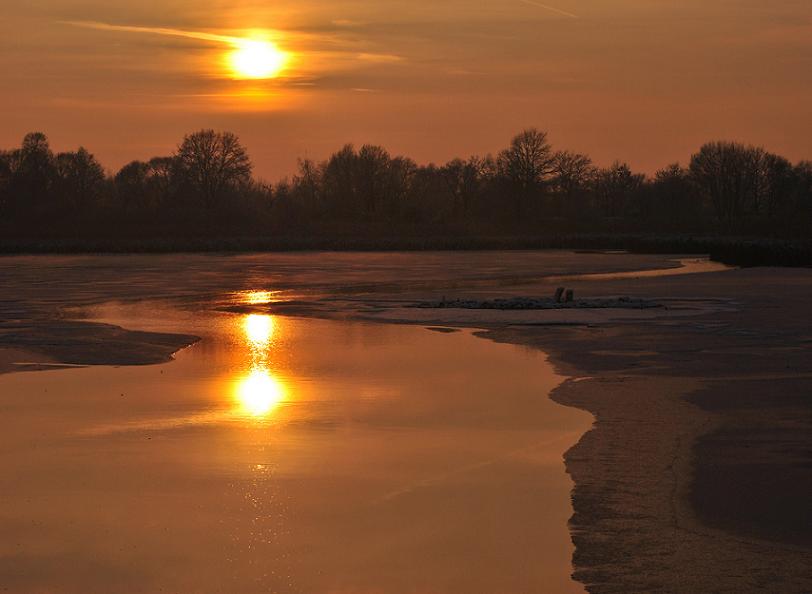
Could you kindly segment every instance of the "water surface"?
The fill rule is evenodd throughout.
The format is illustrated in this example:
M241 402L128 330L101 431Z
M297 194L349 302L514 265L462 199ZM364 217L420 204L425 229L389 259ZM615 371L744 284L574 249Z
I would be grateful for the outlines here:
M570 579L572 547L567 527L571 483L564 471L562 455L592 423L588 414L554 404L547 395L561 381L540 352L489 342L465 332L442 334L419 327L177 310L155 303L98 307L94 316L129 328L190 332L204 337L169 364L145 367L94 367L0 376L0 534L0 586L16 592L155 592L474 593L581 592L583 588Z

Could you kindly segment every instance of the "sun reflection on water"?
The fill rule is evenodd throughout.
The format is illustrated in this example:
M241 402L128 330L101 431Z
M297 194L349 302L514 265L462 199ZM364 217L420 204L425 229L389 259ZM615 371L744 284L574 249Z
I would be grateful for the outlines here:
M237 397L240 406L240 410L243 415L259 418L265 417L275 410L278 405L285 399L286 393L284 385L266 369L260 368L255 368L245 377L239 383L237 387Z
M239 294L241 303L251 305L263 305L271 303L279 292L280 291L274 291L257 290L253 291L247 291Z
M258 356L267 356L267 352L274 334L274 322L272 316L268 315L251 314L245 317L243 325L249 348L252 350L252 353Z
M287 391L284 384L271 370L271 357L276 327L273 316L258 314L249 314L242 318L242 335L250 356L250 365L248 373L239 379L235 385L234 396L237 403L237 412L240 416L261 419L267 418L287 397Z

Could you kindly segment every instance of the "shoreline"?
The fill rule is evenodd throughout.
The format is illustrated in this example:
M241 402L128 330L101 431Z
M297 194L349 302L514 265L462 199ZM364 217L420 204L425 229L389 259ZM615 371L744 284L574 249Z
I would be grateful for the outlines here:
M496 233L484 236L449 233L434 235L404 235L396 237L371 235L323 235L297 236L239 235L231 236L175 234L168 230L173 239L162 237L139 238L102 236L77 238L59 236L34 238L22 237L0 240L0 256L79 254L95 255L114 254L225 254L319 252L323 251L368 253L373 252L487 251L572 250L583 252L626 252L638 254L663 254L710 255L710 259L727 265L801 267L812 267L812 240L694 234L652 235L640 233L580 233L556 234ZM13 233L7 233L6 237L14 237Z
M809 400L803 398L811 385L808 348L809 324L797 324L809 292L781 299L780 316L764 304L775 298L770 292L779 272L766 270L729 272L751 287L750 276L763 290L752 292L736 311L699 315L676 325L654 319L618 321L603 327L547 328L543 333L516 326L482 333L492 340L541 348L564 373L585 379L567 382L551 395L558 402L586 410L596 417L595 427L566 455L567 468L574 480L572 533L576 544L576 574L591 592L758 592L762 590L803 593L812 590L812 541L808 505ZM796 397L780 399L763 384L779 382L795 384ZM667 356L662 348L683 350L689 339L699 343L693 350L704 357ZM755 336L757 328L774 330L763 345ZM607 356L602 344L611 344L620 351ZM749 388L751 400L743 404L739 396ZM752 307L749 321L740 313ZM657 429L646 441L646 429Z
M702 521L690 503L697 460L696 444L721 426L723 422L689 402L691 396L705 388L705 380L601 372L591 377L587 368L574 365L567 350L553 340L538 340L538 336L507 336L500 330L481 332L482 338L544 350L558 373L571 377L549 394L554 402L589 412L596 419L592 428L564 455L565 466L574 483L570 529L575 547L574 576L590 593L669 592L760 592L773 587L783 592L806 592L812 583L812 548L765 540L735 529L719 530ZM775 567L783 567L783 573L776 574Z

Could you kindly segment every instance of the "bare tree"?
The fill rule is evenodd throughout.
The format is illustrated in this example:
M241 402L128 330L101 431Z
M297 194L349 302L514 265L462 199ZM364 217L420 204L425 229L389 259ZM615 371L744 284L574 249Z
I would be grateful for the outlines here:
M793 212L793 226L807 231L812 225L812 161L802 161L796 165L794 171L797 182L793 201L794 205Z
M454 210L467 215L471 212L474 199L477 195L486 166L486 161L480 157L472 156L468 160L454 159L439 170L453 199Z
M22 145L19 151L19 170L29 169L38 172L44 170L52 165L53 157L48 140L46 135L40 132L34 132L26 135L23 140Z
M178 177L178 159L175 157L153 157L147 164L147 183L154 203L159 204L165 203L170 200L175 189L179 182Z
M770 153L765 153L761 161L761 172L762 178L760 186L759 211L764 214L770 219L774 219L780 215L786 216L791 204L798 180L794 167L786 158Z
M362 209L357 184L357 155L353 145L347 144L337 152L333 154L323 167L323 184L329 209L335 212L343 214L357 214Z
M9 188L12 178L12 153L8 151L0 151L0 214L3 214L7 210L9 195Z
M147 163L140 161L133 161L121 168L114 178L114 184L118 201L122 205L125 210L141 211L150 210L153 205L150 203L147 182L148 171L149 167Z
M203 130L185 137L177 152L177 164L185 182L201 195L206 206L211 208L219 204L227 191L250 183L252 166L246 151L241 145L237 136L227 132L218 133L213 130Z
M606 215L613 218L625 214L625 209L642 187L645 179L645 175L633 173L628 164L616 162L610 168L599 171L595 182L596 196Z
M563 151L555 154L553 164L554 184L556 188L563 196L570 198L580 191L585 190L593 180L597 170L590 157L582 154Z
M51 191L54 179L54 157L45 134L38 132L33 132L25 136L20 149L12 151L10 158L11 180L9 191L13 209L19 212L27 212L31 214L42 214L46 212L51 198Z
M758 208L760 179L760 172L765 152L761 149L730 142L713 142L705 145L692 157L690 167L691 176L700 190L713 205L718 221L729 230L742 223L746 212Z
M83 211L98 201L105 178L104 170L101 164L85 148L81 147L75 152L58 153L55 162L59 193L69 206L78 211Z
M552 148L547 139L547 133L531 127L514 137L509 148L499 153L498 164L500 173L510 184L514 198L514 203L517 216L522 216L526 200L531 196L541 193L554 170L555 158Z
M301 189L304 199L311 210L319 209L321 201L322 194L321 190L323 175L323 168L310 159L304 159L299 161L299 171L294 180L294 185Z
M387 174L391 161L390 155L383 147L372 145L363 145L357 155L357 183L364 205L364 213L370 216L375 214L386 197Z
M383 196L384 205L390 216L398 214L402 211L411 195L413 185L418 167L414 161L406 157L398 156L389 161L384 173Z

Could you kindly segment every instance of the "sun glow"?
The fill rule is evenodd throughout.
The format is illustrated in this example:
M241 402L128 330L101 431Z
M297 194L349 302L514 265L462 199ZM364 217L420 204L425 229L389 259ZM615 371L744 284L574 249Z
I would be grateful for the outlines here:
M252 305L265 305L271 303L278 292L273 291L255 290L247 291L240 294L242 303Z
M245 39L235 42L235 49L229 54L229 64L235 78L242 79L251 79L255 80L276 78L286 66L290 55L282 50L274 43L266 40L252 39Z
M259 368L251 371L249 375L242 379L237 386L236 395L239 404L240 410L244 415L257 418L261 418L270 414L286 397L284 385L266 369Z
M242 318L242 328L244 341L250 361L247 374L238 378L233 385L233 397L236 403L235 413L239 416L260 419L268 417L287 396L286 386L271 371L272 366L271 355L273 347L275 328L274 318L270 315L250 314Z
M274 333L274 325L273 318L268 315L251 314L245 317L244 322L244 329L246 337L251 348L255 355L264 354L264 352L259 352L267 350L269 346Z

